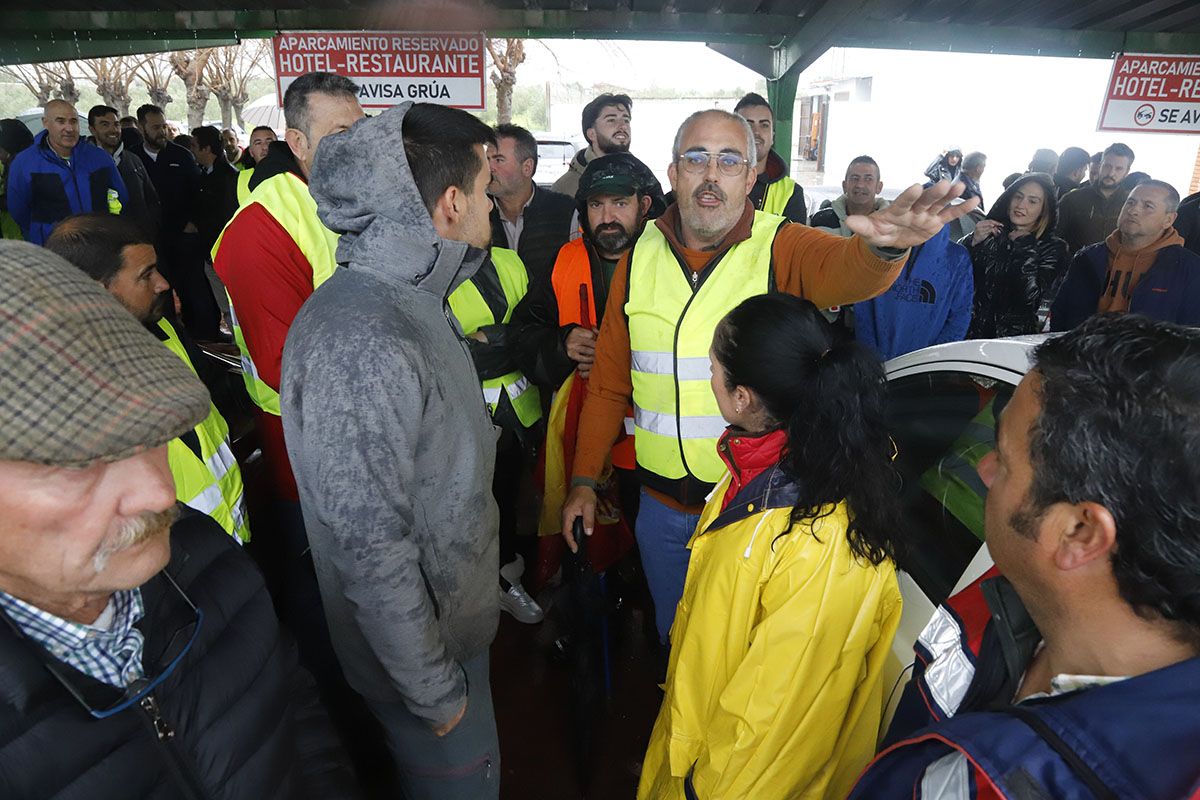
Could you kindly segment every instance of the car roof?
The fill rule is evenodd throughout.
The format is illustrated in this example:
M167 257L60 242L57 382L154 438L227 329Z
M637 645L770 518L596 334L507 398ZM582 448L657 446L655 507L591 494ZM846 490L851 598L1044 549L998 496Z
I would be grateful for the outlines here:
M1033 348L1050 337L1049 333L996 339L967 340L936 345L899 356L886 362L885 369L888 379L935 371L949 371L970 372L1016 384L1027 371Z

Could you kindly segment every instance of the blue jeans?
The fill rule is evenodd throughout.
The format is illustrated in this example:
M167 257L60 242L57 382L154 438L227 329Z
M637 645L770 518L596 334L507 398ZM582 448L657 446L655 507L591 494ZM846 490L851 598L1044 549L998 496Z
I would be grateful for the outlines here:
M677 605L682 595L690 554L687 545L699 522L699 516L678 511L657 500L643 489L636 524L636 536L643 566L655 608L656 626L661 643L668 643L670 629L674 619Z
M494 800L499 797L500 773L500 756L489 675L489 655L486 651L462 664L468 680L469 692L465 715L455 728L443 737L436 736L428 723L412 714L402 703L367 702L384 728L388 744L396 761L405 800Z

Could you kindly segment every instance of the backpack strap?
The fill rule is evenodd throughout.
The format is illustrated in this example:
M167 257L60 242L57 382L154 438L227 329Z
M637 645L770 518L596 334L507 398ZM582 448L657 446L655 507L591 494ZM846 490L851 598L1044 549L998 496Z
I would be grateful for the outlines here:
M1021 721L1035 732L1059 755L1097 800L1119 800L1118 795L1110 789L1083 760L1041 717L1028 708L1013 706L1002 711Z

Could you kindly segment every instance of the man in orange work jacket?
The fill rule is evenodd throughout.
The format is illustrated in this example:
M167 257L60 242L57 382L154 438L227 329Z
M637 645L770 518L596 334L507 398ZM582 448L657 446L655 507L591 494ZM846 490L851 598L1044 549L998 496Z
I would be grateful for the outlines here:
M558 406L566 403L571 385L563 383L574 374L585 380L590 373L595 355L596 338L608 299L608 288L620 259L641 234L646 221L660 215L667 208L662 189L650 168L628 153L615 153L590 160L580 179L575 198L584 235L569 242L559 250L549 279L532 288L513 316L521 333L518 342L518 362L524 374L544 389L546 396L559 390L547 436L545 500L539 534L558 533L559 514L569 481L571 465L558 456L560 452L573 453L575 441L563 441L563 433L574 430L572 423L554 425L566 415ZM634 474L633 415L628 413L623 431L611 454L626 521L631 525L637 513L638 487Z
M643 486L636 531L642 562L652 596L660 639L666 642L687 571L688 547L704 499L724 472L715 444L726 428L711 389L708 353L716 323L744 298L770 291L784 291L810 300L820 308L867 300L887 290L900 272L908 248L928 240L947 223L975 208L976 200L949 207L962 188L943 181L924 190L910 186L889 208L846 219L855 236L838 238L754 209L747 197L755 181L756 145L745 119L721 110L706 110L690 116L678 130L668 173L678 201L644 230L618 264L609 289L608 307L599 335L577 436L571 489L562 513L563 536L574 550L573 523L580 516L588 534L596 519L596 480L622 427L626 408L633 401L637 474Z

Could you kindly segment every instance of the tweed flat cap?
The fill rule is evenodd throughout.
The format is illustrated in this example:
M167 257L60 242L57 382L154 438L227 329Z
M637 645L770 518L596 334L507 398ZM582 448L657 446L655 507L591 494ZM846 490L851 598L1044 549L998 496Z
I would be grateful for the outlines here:
M0 459L63 466L81 466L97 460L115 461L163 444L197 425L209 412L209 393L188 367L162 344L96 282L56 254L24 242L0 241Z

